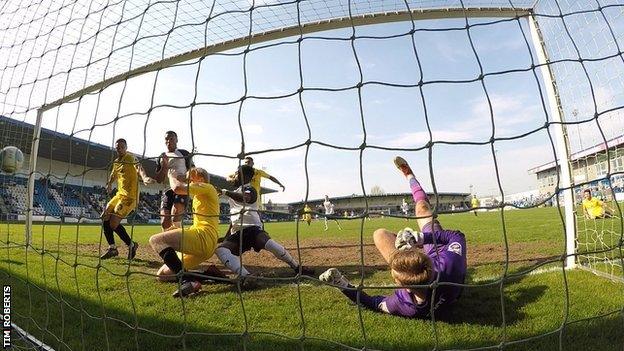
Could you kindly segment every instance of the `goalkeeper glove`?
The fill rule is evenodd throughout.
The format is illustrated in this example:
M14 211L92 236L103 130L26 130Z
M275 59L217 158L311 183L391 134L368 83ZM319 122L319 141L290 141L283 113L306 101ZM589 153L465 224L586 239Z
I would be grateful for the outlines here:
M330 268L319 276L319 281L326 282L341 288L347 288L349 285L349 281L342 274L338 269L334 268Z
M405 250L410 249L413 247L421 247L424 242L424 237L423 233L414 230L410 228L403 228L397 235L395 241L395 248L399 250Z

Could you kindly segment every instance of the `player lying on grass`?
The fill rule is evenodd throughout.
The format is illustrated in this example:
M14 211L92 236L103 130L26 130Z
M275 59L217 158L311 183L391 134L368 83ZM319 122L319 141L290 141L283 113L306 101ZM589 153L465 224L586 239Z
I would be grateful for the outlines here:
M596 198L592 197L591 190L586 188L583 193L584 200L582 202L583 214L586 219L592 219L611 218L614 211L606 204L602 201Z
M177 180L173 181L173 191L178 195L189 195L193 197L193 225L189 228L178 228L153 235L149 240L151 246L160 256L165 264L157 271L157 276L164 279L168 276L177 275L184 269L188 270L194 268L211 257L214 253L217 244L219 217L220 210L217 190L209 182L209 175L203 168L191 168L188 172L189 185L185 184ZM174 297L183 297L201 290L201 283L189 275L182 275L180 289L173 294Z
M405 159L397 157L394 162L408 180L414 198L417 221L422 233L407 228L395 234L385 229L379 229L374 232L374 242L377 248L389 265L394 282L404 288L397 289L391 296L370 296L361 290L359 300L363 306L372 310L405 317L425 318L431 316L431 312L438 313L450 307L459 297L463 288L459 286L441 284L435 290L428 286L433 283L448 283L463 284L466 273L466 244L464 234L458 231L442 229L440 223L434 218L427 196L416 179ZM319 280L337 285L348 298L357 303L358 299L358 292L336 268L331 268L319 276Z
M289 265L295 272L299 273L299 265L282 245L271 239L268 233L263 230L263 226L258 213L257 194L256 189L248 183L253 178L254 168L243 164L233 178L233 184L238 188L234 191L222 190L222 195L227 196L230 205L231 221L230 232L216 250L216 254L220 260L227 268L243 277L247 277L251 274L241 264L239 255L253 248L257 252L264 249L272 253L275 257ZM243 283L245 288L251 288L256 284L250 279L244 279ZM301 266L301 274L313 275L315 271ZM242 248L240 247L241 241L242 234Z
M103 231L109 247L107 251L99 257L103 260L118 256L118 250L116 246L113 231L117 234L128 247L128 259L134 259L138 246L136 242L132 241L125 228L120 222L124 218L136 208L139 191L138 180L138 174L142 177L143 181L146 185L153 182L151 178L147 176L144 170L134 156L127 152L127 143L125 139L119 139L115 142L115 146L117 153L117 157L113 162L112 169L106 184L106 189L107 193L111 193L112 182L117 181L117 192L113 198L107 203L106 207L101 215Z

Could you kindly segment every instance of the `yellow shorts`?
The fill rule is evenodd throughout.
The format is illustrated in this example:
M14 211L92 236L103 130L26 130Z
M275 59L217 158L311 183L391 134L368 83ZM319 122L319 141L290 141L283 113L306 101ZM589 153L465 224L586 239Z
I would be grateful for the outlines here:
M304 215L303 218L303 220L309 223L309 221L310 223L312 219L311 215Z
M137 203L135 199L130 198L123 195L118 194L113 197L108 203L106 207L105 212L123 218L127 217L130 212L135 209Z
M199 226L192 226L189 228L184 228L180 252L178 252L178 256L182 261L185 269L193 269L211 257L216 249L218 233L209 227Z

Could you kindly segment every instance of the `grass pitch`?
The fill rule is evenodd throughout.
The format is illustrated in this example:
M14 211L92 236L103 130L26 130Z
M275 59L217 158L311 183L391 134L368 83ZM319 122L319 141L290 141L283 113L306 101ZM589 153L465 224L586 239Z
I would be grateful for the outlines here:
M156 282L153 275L162 262L148 246L148 237L160 229L156 226L134 226L132 235L141 245L136 259L130 263L123 258L101 261L97 258L106 245L101 243L100 227L85 225L35 225L32 248L16 245L23 242L23 225L0 223L0 282L12 285L13 322L57 350L294 350L378 349L382 350L453 349L488 347L510 350L616 350L624 349L624 284L599 277L582 270L563 271L561 258L565 245L562 222L555 208L541 208L515 211L446 215L439 217L443 227L462 230L467 236L469 274L466 287L452 314L439 321L403 319L358 308L336 289L319 283L314 277L296 278L288 267L265 252L244 254L243 260L248 269L267 278L259 290L239 293L235 286L227 284L205 284L201 293L188 299L175 299L170 296L177 284ZM332 221L324 232L322 221L314 221L311 226L301 223L266 223L266 229L274 239L282 243L307 266L314 268L318 274L332 266L344 271L354 285L361 284L368 294L390 294L393 280L372 242L372 232L379 227L398 230L406 226L416 227L415 221L387 218L369 220L341 220L342 232ZM121 244L120 257L126 254Z

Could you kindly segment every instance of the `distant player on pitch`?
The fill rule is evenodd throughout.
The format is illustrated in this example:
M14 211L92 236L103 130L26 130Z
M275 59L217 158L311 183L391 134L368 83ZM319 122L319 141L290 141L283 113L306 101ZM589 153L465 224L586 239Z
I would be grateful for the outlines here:
M334 215L334 206L331 202L328 196L329 195L325 195L325 201L323 202L324 212L325 210L324 222L325 226L324 230L327 231L328 229L328 218L333 220L337 223L339 230L343 230L342 229L339 222Z
M594 219L611 218L613 215L613 209L609 208L604 202L592 196L590 188L583 191L583 197L582 206L585 219Z
M166 278L178 274L184 269L188 270L194 268L211 257L214 253L217 243L220 208L218 199L219 193L209 182L209 175L203 168L191 168L188 173L189 184L179 181L176 177L172 181L172 190L176 195L193 197L193 225L189 228L176 228L156 234L150 237L149 241L152 248L163 260L164 264L157 273L158 278ZM173 297L183 297L201 290L201 283L190 276L183 276L181 282L180 289L173 293Z
M269 251L278 259L288 264L295 272L299 273L299 265L282 245L270 238L269 234L264 230L258 211L257 190L249 183L254 173L252 166L242 165L234 175L233 184L238 188L233 191L222 189L222 195L227 197L230 205L231 221L230 232L216 250L216 254L225 267L243 277L250 277L250 272L241 265L239 255L253 248L257 253L263 249ZM245 288L252 288L255 283L249 279L244 279L243 283ZM301 274L312 275L315 271L301 266ZM242 247L240 247L242 234Z
M473 195L472 199L471 200L471 207L473 210L474 215L477 216L477 210L480 205L480 203L476 196L477 195Z
M172 131L167 131L165 135L165 142L167 149L166 153L161 154L157 166L155 180L161 183L166 180L170 186L163 193L160 206L161 224L162 229L166 230L173 227L180 228L183 214L188 200L188 196L177 194L173 191L173 187L177 184L176 180L180 182L185 181L187 171L194 166L190 154L187 150L177 149L178 139L176 132Z
M139 244L132 241L124 226L120 224L121 220L136 208L139 193L138 178L139 174L142 178L145 185L155 182L154 180L146 175L144 170L134 156L127 152L127 140L119 138L115 143L115 147L117 152L117 157L113 162L112 169L108 180L106 184L106 190L110 195L112 184L116 179L117 183L117 193L107 204L101 216L103 231L109 247L107 251L99 257L103 260L118 256L118 250L116 246L113 231L117 234L128 247L128 259L134 259Z
M362 291L359 292L359 301L363 306L372 310L404 317L429 318L432 310L437 313L447 310L461 295L462 287L445 285L439 286L434 290L426 286L434 282L445 282L463 284L466 276L466 241L463 233L453 230L444 230L434 217L427 196L406 161L396 156L394 163L408 180L414 200L418 225L422 232L406 228L395 234L385 229L376 230L373 236L376 247L389 265L394 282L402 286L422 286L397 289L391 296L370 296ZM335 268L331 268L319 276L320 280L338 286L347 297L357 303L358 299L358 290Z
M303 214L302 218L308 225L308 227L311 223L312 217L312 210L308 204L306 203L303 210Z
M405 199L402 199L401 210L406 217L409 216L409 206ZM407 221L410 219L406 218L404 219Z

